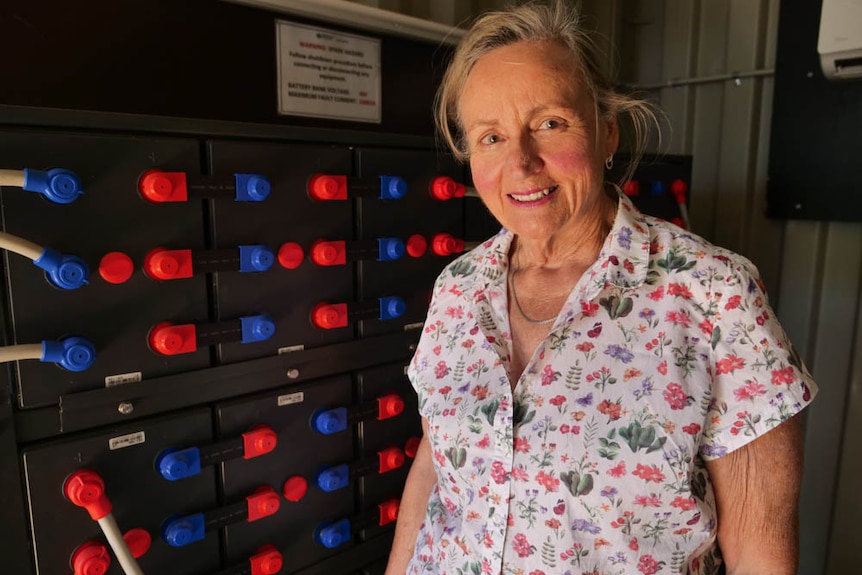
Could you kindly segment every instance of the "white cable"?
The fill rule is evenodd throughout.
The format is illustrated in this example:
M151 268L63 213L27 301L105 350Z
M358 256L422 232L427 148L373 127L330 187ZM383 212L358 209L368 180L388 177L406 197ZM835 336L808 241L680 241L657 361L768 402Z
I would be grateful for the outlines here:
M112 514L110 512L97 521L102 530L122 569L126 575L144 575L143 572L132 554L115 521Z
M43 247L24 239L5 232L0 232L0 249L11 251L35 261L40 258L44 251Z
M685 203L678 204L680 210L681 216L682 221L683 219L685 229L691 230L691 226L688 212L687 207Z
M473 187L466 186L465 192L464 196L467 197L480 198L480 196L477 190Z
M0 186L11 186L23 188L25 181L25 173L21 170L0 170Z
M43 346L40 342L39 344L25 344L0 347L0 363L3 363L20 360L29 360L33 359L40 360L43 354Z

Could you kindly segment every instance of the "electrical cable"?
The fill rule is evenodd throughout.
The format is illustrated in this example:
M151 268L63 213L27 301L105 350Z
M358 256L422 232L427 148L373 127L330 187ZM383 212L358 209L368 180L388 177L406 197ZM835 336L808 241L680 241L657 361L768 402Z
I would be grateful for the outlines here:
M123 571L127 575L144 575L144 574L130 550L112 514L108 513L97 521L117 559Z
M44 251L44 247L14 235L4 232L0 232L0 248L16 253L34 261L40 258Z
M43 344L25 344L0 347L0 363L5 363L13 361L34 359L39 360L43 358Z

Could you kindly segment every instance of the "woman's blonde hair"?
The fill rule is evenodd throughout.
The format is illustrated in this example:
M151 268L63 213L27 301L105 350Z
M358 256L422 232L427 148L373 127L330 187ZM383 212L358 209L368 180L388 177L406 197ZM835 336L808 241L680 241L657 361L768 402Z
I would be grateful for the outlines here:
M596 103L597 114L606 119L629 119L631 135L631 161L622 180L629 179L647 146L650 127L659 125L655 109L649 101L617 92L612 82L601 66L602 53L581 23L581 16L577 9L565 0L530 1L501 11L488 12L478 18L456 48L435 97L435 119L439 135L459 161L466 162L469 156L459 109L459 101L469 74L478 60L492 50L521 41L547 41L558 42L567 47L581 73L581 79Z

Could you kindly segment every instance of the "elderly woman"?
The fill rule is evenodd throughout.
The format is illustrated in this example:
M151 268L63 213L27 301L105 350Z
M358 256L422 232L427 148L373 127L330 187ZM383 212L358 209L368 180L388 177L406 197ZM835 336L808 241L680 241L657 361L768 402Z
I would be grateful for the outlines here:
M615 93L572 9L556 2L531 4L481 17L457 48L438 94L440 130L458 157L469 160L475 185L486 206L505 227L500 233L447 267L437 280L423 335L408 372L418 396L425 434L406 484L387 574L514 575L667 573L794 574L797 554L797 502L801 469L801 426L797 415L817 391L770 309L752 263L679 228L639 213L618 189L603 180L619 144L618 115L628 113L644 126L644 104Z

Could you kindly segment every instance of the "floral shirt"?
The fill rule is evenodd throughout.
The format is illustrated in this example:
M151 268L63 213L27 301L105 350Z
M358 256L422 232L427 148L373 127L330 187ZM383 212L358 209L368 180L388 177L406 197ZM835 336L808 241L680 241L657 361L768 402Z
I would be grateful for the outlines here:
M712 486L703 462L739 448L800 411L812 399L817 389L770 309L754 266L747 259L714 246L679 228L639 213L622 194L614 224L597 260L576 285L512 391L508 374L511 350L506 279L512 234L506 230L450 264L438 278L422 336L408 373L418 395L420 413L426 420L438 481L431 495L407 573L463 575L716 574L722 561L716 543L716 508Z

